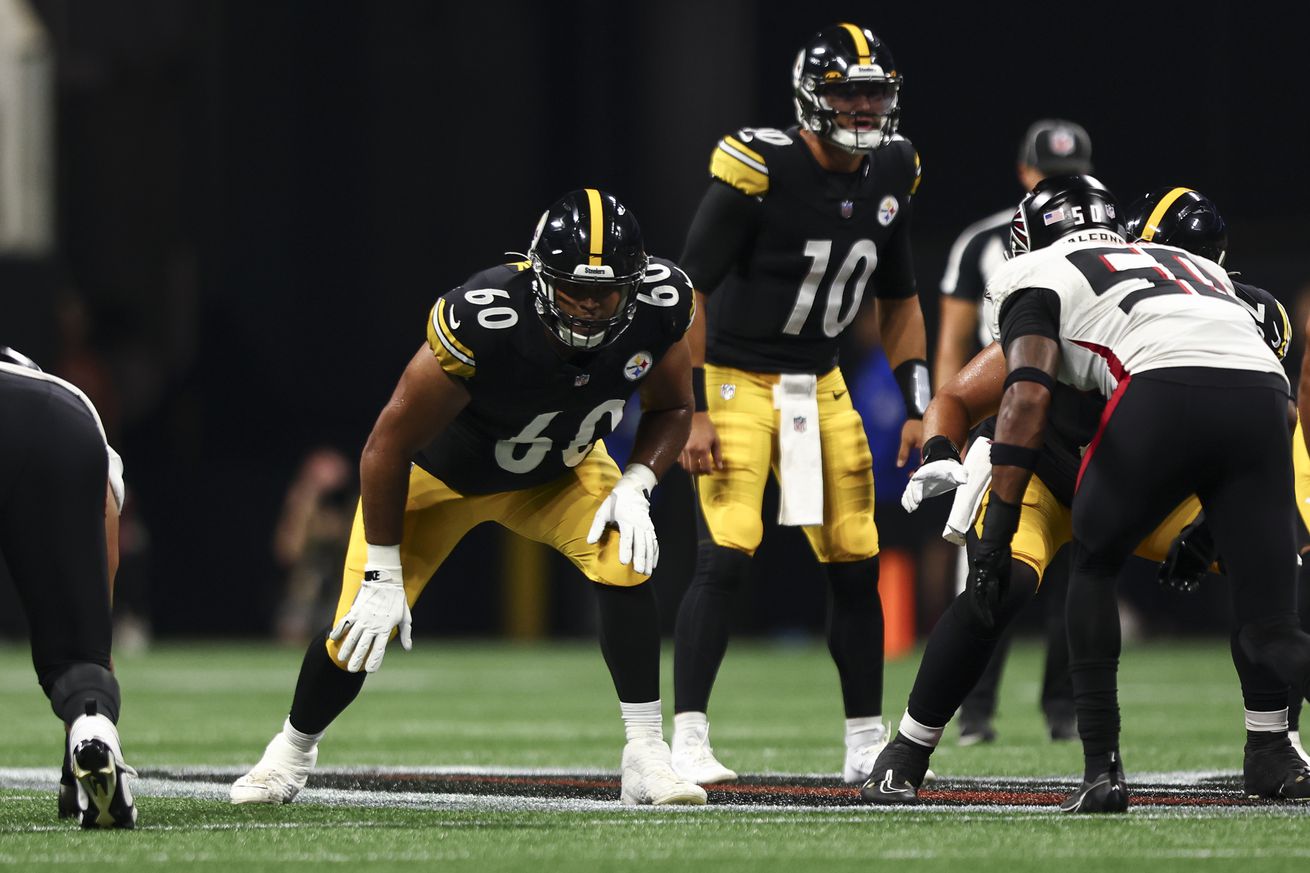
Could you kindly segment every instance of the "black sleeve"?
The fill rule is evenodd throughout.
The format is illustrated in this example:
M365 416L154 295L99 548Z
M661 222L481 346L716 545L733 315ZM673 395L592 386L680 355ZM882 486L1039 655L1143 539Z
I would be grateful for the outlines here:
M912 214L912 204L908 200L902 208L898 226L879 253L879 262L873 277L876 298L881 299L906 299L917 295L917 286L911 250L910 229Z
M1007 349L1012 341L1024 336L1033 335L1043 336L1059 342L1060 300L1056 291L1044 288L1027 288L1016 291L1003 303L999 316L1002 348Z
M712 181L699 206L689 229L685 247L679 262L697 290L709 294L717 288L737 260L756 231L762 206L759 200L744 194L718 179Z
M958 276L954 287L948 296L975 303L981 303L987 286L980 267L984 247L990 238L990 234L976 234L965 247L958 266Z

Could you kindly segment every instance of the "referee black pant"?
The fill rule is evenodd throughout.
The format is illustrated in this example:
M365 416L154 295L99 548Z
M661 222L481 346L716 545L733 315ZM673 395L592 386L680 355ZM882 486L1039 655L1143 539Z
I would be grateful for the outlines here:
M1133 548L1181 501L1193 492L1199 497L1226 566L1240 645L1253 660L1271 669L1294 688L1310 691L1310 638L1298 628L1295 606L1296 560L1293 481L1286 385L1280 375L1204 368L1170 368L1124 377L1108 405L1101 427L1087 451L1073 505L1074 554L1067 604L1070 663L1080 733L1088 759L1117 749L1120 728L1116 681L1121 634L1114 581Z

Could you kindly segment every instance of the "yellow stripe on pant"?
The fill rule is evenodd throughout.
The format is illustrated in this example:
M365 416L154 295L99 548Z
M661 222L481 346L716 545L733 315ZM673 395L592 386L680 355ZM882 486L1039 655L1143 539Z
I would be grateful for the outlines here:
M619 531L610 527L596 545L585 543L593 516L621 474L600 440L579 466L548 483L529 489L485 495L461 495L419 467L411 466L401 549L407 603L413 606L442 562L470 529L484 521L493 521L525 537L553 547L571 561L587 578L602 584L628 587L641 584L649 578L618 562ZM361 509L357 507L343 572L342 583L334 624L347 614L361 586L366 558L366 548ZM338 644L329 640L326 649L335 662L344 667L337 658ZM485 582L486 577L471 581Z
M777 476L779 412L774 408L773 389L781 377L709 364L705 365L708 412L719 436L725 469L697 477L697 489L701 507L714 543L753 555L763 537L762 504L764 490L770 470ZM880 551L874 517L874 486L871 455L862 422L854 408L840 371L835 368L818 376L819 427L822 450L825 523L801 528L820 563L857 561L872 557Z

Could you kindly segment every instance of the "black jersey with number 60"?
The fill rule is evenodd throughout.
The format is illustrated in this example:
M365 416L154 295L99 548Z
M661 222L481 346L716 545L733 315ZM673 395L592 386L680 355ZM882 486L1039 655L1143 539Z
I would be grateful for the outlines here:
M626 401L667 351L683 337L694 315L694 299L687 276L671 261L652 257L633 321L616 341L593 352L577 353L565 361L563 345L550 334L534 309L533 275L526 262L503 265L479 272L438 300L428 319L428 343L445 371L466 387L472 399L446 431L418 454L415 463L462 494L487 494L528 488L547 482L581 463L596 442L619 424Z
M909 141L899 136L869 155L854 174L822 170L795 127L788 130L746 128L723 138L713 152L710 168L712 181L693 222L681 262L698 289L711 295L707 358L710 362L758 372L823 372L836 365L839 336L854 319L871 281L877 297L904 298L916 294L909 239L910 201L918 186L920 159Z

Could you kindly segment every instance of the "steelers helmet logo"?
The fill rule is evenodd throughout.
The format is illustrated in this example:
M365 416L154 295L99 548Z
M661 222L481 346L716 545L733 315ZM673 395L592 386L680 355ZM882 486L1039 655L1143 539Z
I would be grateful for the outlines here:
M623 368L624 377L629 381L637 381L646 375L653 363L653 359L649 351L639 351L628 359Z
M898 201L894 196L888 195L882 199L880 203L877 216L879 223L883 226L889 226L895 218L899 211L899 205Z

